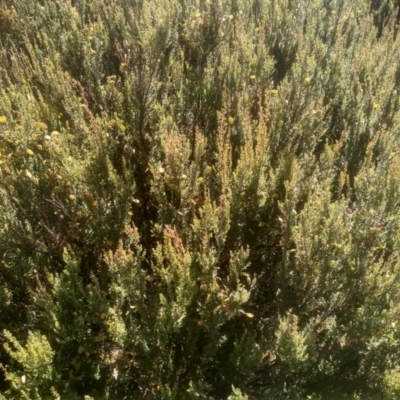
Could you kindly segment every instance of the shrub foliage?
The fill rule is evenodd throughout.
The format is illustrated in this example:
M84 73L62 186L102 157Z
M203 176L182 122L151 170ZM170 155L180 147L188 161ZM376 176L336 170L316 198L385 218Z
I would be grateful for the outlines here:
M1 0L0 9L0 267L2 392L9 399L218 399L395 398L399 390L400 347L400 235L400 46L396 1L252 0Z

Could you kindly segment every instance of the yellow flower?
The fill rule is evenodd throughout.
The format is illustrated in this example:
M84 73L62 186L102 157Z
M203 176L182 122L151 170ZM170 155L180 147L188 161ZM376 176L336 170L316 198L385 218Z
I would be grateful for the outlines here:
M74 7L72 7L71 13L73 17L77 18L78 16L79 18L79 14L76 8Z
M5 124L7 120L5 116L0 116L0 125L1 125Z
M43 131L47 129L47 125L45 123L39 122L34 122L33 126L37 129Z
M29 149L28 150L27 148L26 153L31 156L34 155L33 151Z

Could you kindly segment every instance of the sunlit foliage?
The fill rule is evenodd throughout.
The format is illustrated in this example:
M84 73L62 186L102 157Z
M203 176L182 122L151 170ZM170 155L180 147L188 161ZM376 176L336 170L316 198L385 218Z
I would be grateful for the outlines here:
M264 399L397 398L400 385L400 275L400 46L396 1L292 0L5 0L0 2L0 211L1 391L7 399Z

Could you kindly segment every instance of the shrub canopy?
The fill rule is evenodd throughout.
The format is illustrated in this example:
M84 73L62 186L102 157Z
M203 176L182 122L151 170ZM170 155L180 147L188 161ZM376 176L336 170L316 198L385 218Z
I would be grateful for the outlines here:
M400 146L400 42L396 1L252 0L0 0L0 270L2 391L8 399L263 399L398 398L400 391L400 298Z

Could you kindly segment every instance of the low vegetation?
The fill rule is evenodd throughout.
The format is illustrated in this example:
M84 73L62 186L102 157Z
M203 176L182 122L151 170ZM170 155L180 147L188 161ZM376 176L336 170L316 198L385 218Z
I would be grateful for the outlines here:
M230 399L398 399L400 394L400 43L396 1L347 0L1 0L0 5L0 389L5 399Z

